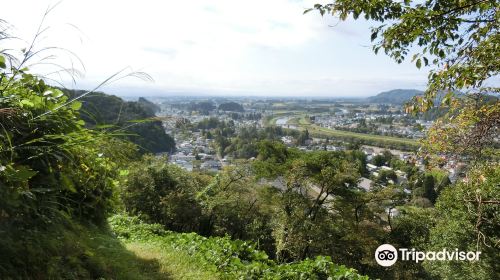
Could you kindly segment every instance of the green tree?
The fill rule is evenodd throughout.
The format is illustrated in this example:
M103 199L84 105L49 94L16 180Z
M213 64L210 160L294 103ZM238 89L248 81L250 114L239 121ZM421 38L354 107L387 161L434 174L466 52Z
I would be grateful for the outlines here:
M277 179L283 183L278 187L280 191L278 206L280 210L276 218L276 228L274 234L276 241L277 258L281 261L299 260L323 253L330 253L325 250L325 236L335 231L335 225L329 221L330 217L327 209L333 205L337 207L341 201L350 199L355 196L358 191L356 187L359 174L357 165L345 153L320 151L309 153L294 154L281 144L273 144L269 142L263 142L259 156L261 161L254 164L258 176L271 179Z
M497 139L497 135L499 135L500 119L500 101L485 102L485 97L477 96L474 98L466 98L455 101L451 106L450 111L442 118L437 120L428 132L426 140L423 144L424 150L434 162L439 162L440 157L436 158L435 154L445 155L451 158L467 157L474 161L497 160L500 158L500 152Z
M175 151L175 141L170 135L166 134L161 122L156 119L154 105L145 99L139 102L131 101L127 102L116 96L95 92L91 93L81 90L62 90L74 98L82 96L79 100L82 102L81 118L85 121L86 127L98 130L102 127L108 131L116 131L114 136L123 138L136 144L140 149L140 153L170 153Z
M433 222L434 208L423 208L406 206L401 209L401 213L400 216L394 218L392 229L390 232L388 243L391 244L397 248L414 248L420 251L425 251L429 243L430 231L434 224ZM432 279L433 277L426 271L421 263L409 262L397 262L391 269L391 276L396 279ZM387 275L383 275L388 279Z
M356 150L351 150L353 151L348 151L348 155L353 159L353 161L357 163L358 167L358 171L361 176L363 176L367 177L370 175L366 166L367 162L366 153L365 155L362 151Z
M387 150L385 150L380 154L378 154L372 158L372 163L375 165L379 166L390 165L392 160L393 160L393 156L391 152Z
M129 173L126 180L123 184L123 192L122 197L126 210L131 214L139 216L147 221L161 224L172 230L181 231L198 231L200 224L200 220L202 212L202 207L196 199L196 193L204 187L208 182L209 178L205 176L187 172L179 167L172 164L167 164L167 159L163 157L157 158L150 156L145 156L142 160L132 164L129 169Z
M258 244L258 247L266 251L269 255L274 256L275 252L274 241L272 234L272 224L271 219L274 214L275 198L274 190L256 183L249 165L241 162L237 167L227 167L214 177L212 181L197 193L197 199L202 206L203 218L200 229L201 234L209 236L223 236L228 235L234 239L252 240Z
M451 182L448 176L446 175L447 176L443 176L439 182L436 188L436 194L439 196L442 191L447 187L451 185Z
M307 129L301 131L296 141L297 143L297 145L301 145L302 146L306 144L306 141L310 139L309 133Z
M387 184L389 180L393 180L393 184L395 184L397 180L397 176L393 170L381 170L377 173L379 173L379 175L376 179L377 183L379 183L385 185Z
M461 261L425 262L425 266L429 272L444 279L495 279L500 277L500 270L498 264L498 257L500 253L500 218L498 214L500 210L500 167L497 163L477 167L470 171L467 182L461 182L452 187L443 190L436 204L436 225L430 231L429 243L427 250L441 250L445 248L457 248L461 251L481 251L480 261L475 262Z
M431 174L427 174L424 176L423 183L423 196L428 199L431 203L435 203L437 196L435 189L435 183L434 178Z
M35 222L47 222L63 213L98 223L105 222L106 213L112 208L112 198L117 183L118 159L124 159L133 153L136 148L104 134L86 129L78 114L81 104L77 101L70 101L69 97L59 90L49 86L42 80L24 70L20 71L12 66L13 74L0 69L0 160L0 182L2 195L0 199L1 212L8 218L0 222L18 220L23 223L29 223L28 215Z

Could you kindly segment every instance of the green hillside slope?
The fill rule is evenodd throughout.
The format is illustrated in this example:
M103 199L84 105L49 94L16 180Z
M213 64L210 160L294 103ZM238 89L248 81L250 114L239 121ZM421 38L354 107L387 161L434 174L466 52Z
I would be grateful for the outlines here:
M113 231L127 246L131 250L150 259L158 260L162 271L171 272L172 279L305 279L368 279L368 277L359 275L356 270L332 263L328 257L319 257L294 263L278 264L272 260L262 251L256 250L252 244L238 240L232 240L228 237L212 237L206 238L194 233L177 233L164 230L160 224L145 224L137 218L120 215L115 215L108 220ZM203 278L195 278L195 274Z
M367 100L370 103L380 103L401 104L410 101L412 97L419 95L423 95L423 91L412 89L396 89L380 93L375 96L368 97Z

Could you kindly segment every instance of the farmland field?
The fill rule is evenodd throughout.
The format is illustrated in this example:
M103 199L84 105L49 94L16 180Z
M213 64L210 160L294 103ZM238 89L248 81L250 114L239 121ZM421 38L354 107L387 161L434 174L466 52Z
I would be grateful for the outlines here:
M311 123L304 112L279 111L272 116L264 125L277 125L278 119L289 118L285 125L290 125L298 128L299 130L308 129L309 133L313 136L321 138L326 137L330 137L343 139L358 140L366 144L372 144L377 145L384 144L381 146L389 146L393 144L406 146L411 149L417 148L419 146L419 142L413 139L389 136L368 134L327 128L321 127Z

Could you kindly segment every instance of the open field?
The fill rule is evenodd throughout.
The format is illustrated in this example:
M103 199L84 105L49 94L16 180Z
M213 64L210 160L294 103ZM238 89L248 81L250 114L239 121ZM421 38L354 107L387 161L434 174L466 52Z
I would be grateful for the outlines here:
M316 133L333 137L350 137L357 138L365 140L384 141L405 144L413 146L417 146L419 145L418 141L411 139L395 137L379 135L366 134L347 131L338 130L334 130L326 128L319 127L315 125L304 126L314 135Z
M365 144L370 144L376 146L388 147L394 145L400 148L413 150L419 147L419 141L412 139L389 136L368 134L332 129L322 127L312 124L304 112L289 112L284 111L282 112L278 112L273 115L265 125L276 125L277 120L284 117L289 117L287 124L296 126L300 129L307 129L312 136L319 137L324 137L339 138L343 140L357 140Z

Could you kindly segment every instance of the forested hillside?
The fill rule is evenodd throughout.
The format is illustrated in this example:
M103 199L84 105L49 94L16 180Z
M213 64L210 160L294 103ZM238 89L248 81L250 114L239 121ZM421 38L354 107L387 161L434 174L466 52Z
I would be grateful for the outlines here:
M383 92L382 92L374 96L368 97L366 101L373 103L378 103L399 104L403 104L410 101L413 97L417 96L421 96L424 92L419 90L409 89L397 89Z
M240 112L244 112L244 109L242 105L238 103L234 102L225 102L227 103L222 103L218 106L218 110L225 111Z
M148 110L149 114L153 115L157 113L161 110L160 106L150 101L143 97L139 97L138 101L136 101Z
M160 109L156 105L144 98L140 98L138 102L132 101L125 101L119 97L102 93L91 93L80 99L82 106L80 114L87 127L92 128L104 127L109 131L115 131L134 143L139 147L141 153L158 153L163 152L170 153L175 150L175 143L173 138L164 131L161 121L155 119L155 113ZM87 92L80 90L64 90L72 97L77 97Z

